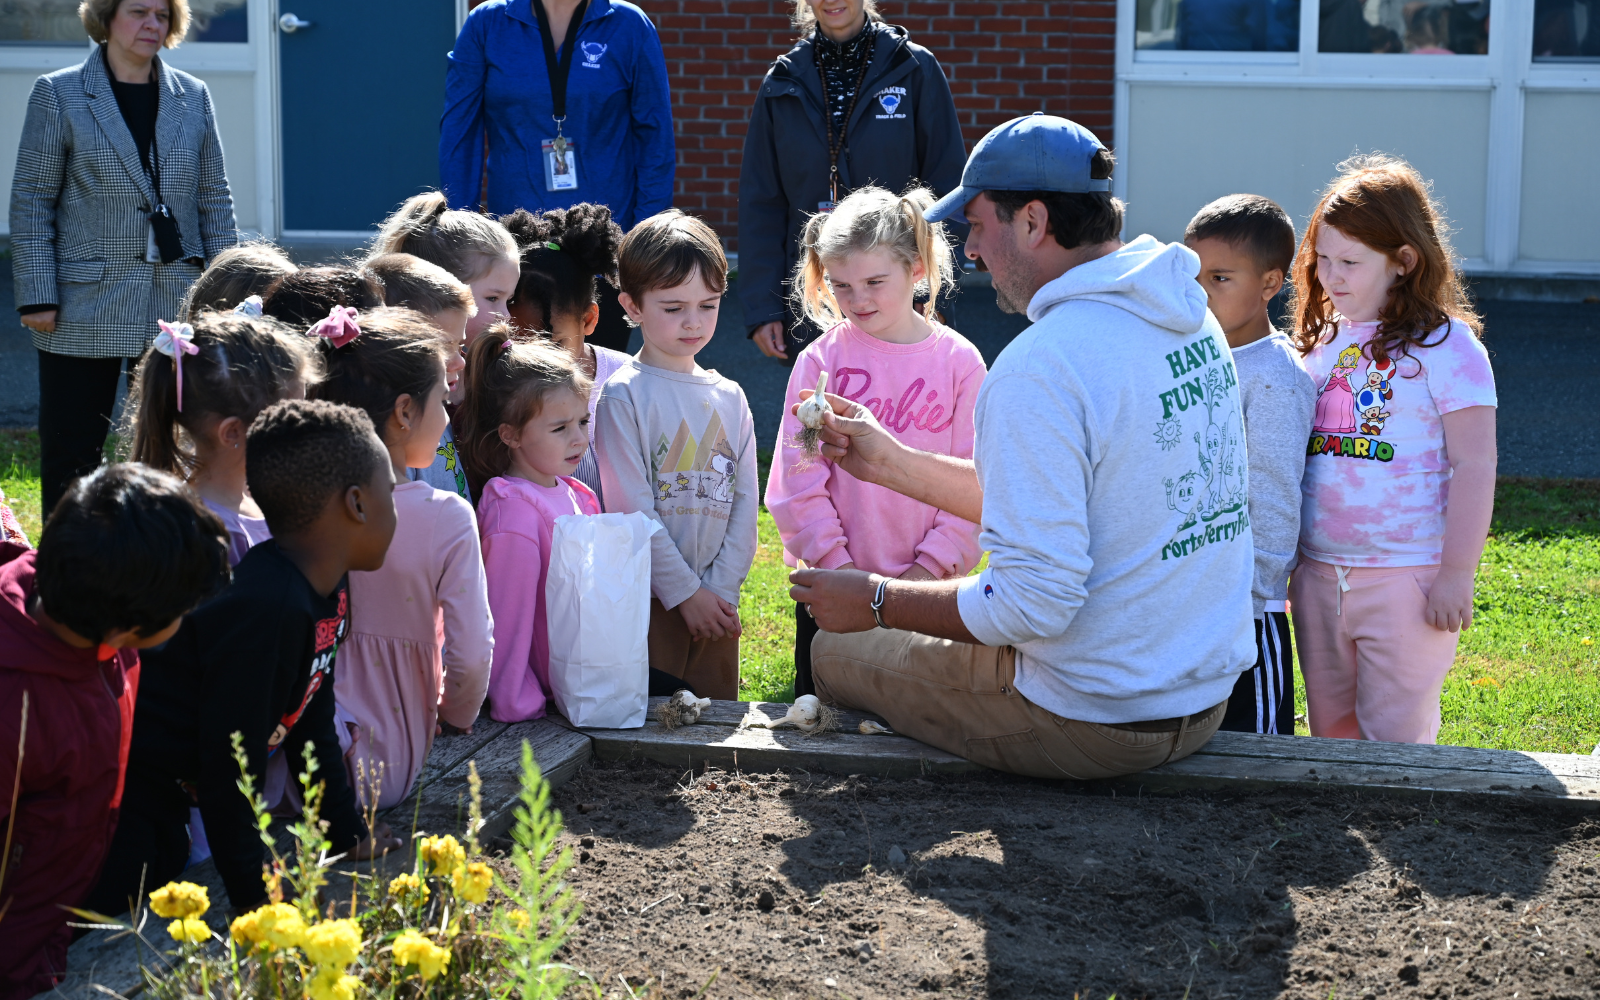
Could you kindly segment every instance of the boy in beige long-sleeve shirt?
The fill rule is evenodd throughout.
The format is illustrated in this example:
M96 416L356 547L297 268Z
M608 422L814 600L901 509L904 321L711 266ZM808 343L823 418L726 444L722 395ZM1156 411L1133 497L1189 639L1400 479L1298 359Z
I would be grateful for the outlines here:
M707 225L673 210L641 222L624 241L619 254L620 302L643 335L643 350L605 383L596 412L595 442L606 511L643 511L666 527L652 539L652 614L649 637L650 667L679 679L701 697L730 700L738 698L739 590L753 562L757 544L758 495L753 422L744 393L737 383L696 365L695 356L712 339L728 267L717 238Z

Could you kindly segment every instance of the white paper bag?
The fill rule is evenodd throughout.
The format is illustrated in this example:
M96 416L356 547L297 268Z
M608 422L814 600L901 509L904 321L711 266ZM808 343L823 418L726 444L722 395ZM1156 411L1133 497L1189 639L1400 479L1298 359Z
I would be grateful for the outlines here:
M554 524L546 588L549 641L549 678L555 703L564 716L575 726L606 728L639 728L646 722L648 703L648 633L650 617L651 536L665 528L642 513L560 516Z

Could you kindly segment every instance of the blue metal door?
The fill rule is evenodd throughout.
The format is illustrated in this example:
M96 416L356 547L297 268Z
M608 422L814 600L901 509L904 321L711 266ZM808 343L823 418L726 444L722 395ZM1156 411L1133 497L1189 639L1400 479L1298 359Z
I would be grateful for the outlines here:
M452 0L280 0L279 30L282 140L283 225L286 230L351 231L371 229L408 196L438 185L437 150L448 52L454 43L455 7Z

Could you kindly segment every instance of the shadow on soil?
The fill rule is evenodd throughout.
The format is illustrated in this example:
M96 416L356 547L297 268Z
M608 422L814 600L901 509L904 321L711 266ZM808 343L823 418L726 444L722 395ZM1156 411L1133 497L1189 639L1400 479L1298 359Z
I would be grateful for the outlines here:
M774 996L835 995L824 976L848 996L899 996L915 990L994 997L1156 997L1379 996L1419 988L1418 996L1493 995L1498 984L1553 981L1583 991L1600 985L1591 932L1600 914L1594 863L1600 852L1600 823L1579 814L1475 800L1392 799L1331 792L1156 797L994 776L929 781L775 775L686 775L645 763L592 767L559 794L573 836L590 831L592 849L574 877L610 937L581 929L570 959L583 967L640 968L638 982L701 984L715 963L724 983ZM629 916L629 893L666 899L654 914Z

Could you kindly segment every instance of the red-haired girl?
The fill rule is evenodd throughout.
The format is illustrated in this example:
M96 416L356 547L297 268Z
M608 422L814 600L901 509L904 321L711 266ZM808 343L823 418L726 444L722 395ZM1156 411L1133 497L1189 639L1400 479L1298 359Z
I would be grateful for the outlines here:
M1319 403L1304 475L1300 562L1291 582L1290 597L1312 732L1316 736L1433 743L1440 727L1440 692L1462 631L1471 624L1474 577L1491 518L1496 462L1494 381L1477 318L1451 260L1444 221L1416 169L1388 156L1365 156L1347 161L1314 212L1294 265L1296 342L1321 393L1340 397Z

